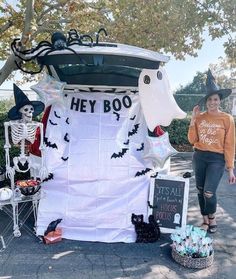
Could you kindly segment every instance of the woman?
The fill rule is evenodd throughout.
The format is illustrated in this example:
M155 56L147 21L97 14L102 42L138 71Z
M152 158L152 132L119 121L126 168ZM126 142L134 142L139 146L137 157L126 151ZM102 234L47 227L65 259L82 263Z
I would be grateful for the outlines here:
M223 174L226 165L228 171L229 183L232 184L236 182L234 171L235 147L235 126L233 117L225 112L220 111L220 103L222 99L227 97L231 94L231 89L221 89L217 86L210 70L208 70L206 85L207 91L206 96L200 100L198 104L205 102L206 107L206 111L201 113L199 105L197 105L193 108L192 116L189 128L188 135L189 142L194 145L193 164L193 168L195 173L196 185L198 192L198 198L201 214L203 218L203 222L201 228L211 233L215 233L217 229L216 217L215 217L217 202L216 191Z

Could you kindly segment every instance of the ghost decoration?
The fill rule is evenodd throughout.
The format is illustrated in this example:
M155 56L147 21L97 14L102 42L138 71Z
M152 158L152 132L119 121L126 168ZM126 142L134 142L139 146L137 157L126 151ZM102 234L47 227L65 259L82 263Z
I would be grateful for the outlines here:
M31 86L31 89L35 91L39 96L42 101L45 105L47 107L53 104L55 104L64 105L63 92L66 83L58 81L52 77L46 74L44 74L42 79L35 85Z
M178 153L171 145L169 141L169 137L168 132L165 132L164 134L158 137L151 137L147 136L147 140L145 145L145 149L144 156L143 158L152 162L154 166L154 168L158 167L163 168L166 161L169 157L174 155Z
M180 217L181 217L179 213L176 213L174 216L174 222L172 223L176 224L180 224Z
M139 84L139 92L141 105L147 125L150 131L153 131L157 125L168 126L174 118L182 119L186 117L186 113L180 109L174 98L170 88L168 78L164 69L160 68L155 70L143 69L139 77L138 86Z

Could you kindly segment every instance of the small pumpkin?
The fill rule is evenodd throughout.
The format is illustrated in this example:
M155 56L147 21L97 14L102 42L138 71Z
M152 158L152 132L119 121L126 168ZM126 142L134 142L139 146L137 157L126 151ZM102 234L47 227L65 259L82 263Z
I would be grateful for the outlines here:
M9 200L12 196L12 190L6 187L2 188L0 190L0 200L2 201Z

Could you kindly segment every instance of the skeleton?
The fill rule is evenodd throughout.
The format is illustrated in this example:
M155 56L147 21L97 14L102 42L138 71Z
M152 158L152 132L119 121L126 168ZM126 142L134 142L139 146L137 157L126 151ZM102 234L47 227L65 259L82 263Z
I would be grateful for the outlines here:
M39 174L39 177L41 181L47 176L47 172L45 166L44 157L43 132L43 124L38 122L32 121L34 109L32 105L24 105L19 111L22 115L22 119L18 120L6 122L4 123L5 131L5 143L4 147L6 156L6 173L8 177L13 183L11 183L14 191L14 181L13 182L14 177L16 171L24 173L31 169L32 175L36 180L36 170L34 165L30 157L25 154L25 149L26 141L32 143L34 142L37 128L39 128L41 137L40 142L39 150L41 151L41 165L37 166ZM10 165L10 158L9 151L11 147L9 136L9 126L10 128L12 141L14 145L20 144L20 155L13 158L13 162L14 166L12 168Z
M26 173L29 169L32 177L36 180L38 177L41 181L47 177L48 173L45 166L44 156L43 131L43 124L39 122L32 121L34 111L34 107L31 105L24 105L19 111L22 116L20 120L13 120L8 122L4 122L5 132L5 145L4 145L6 161L6 176L10 179L12 192L16 194L16 190L14 180L15 172ZM25 152L25 148L27 141L32 144L35 140L36 131L39 127L40 131L40 144L39 149L41 152L41 159L39 164L35 164L33 160ZM13 166L10 165L10 155L9 153L11 146L9 138L9 134L11 134L12 143L15 145L20 145L20 155L13 158ZM13 202L13 209L14 231L14 236L19 237L21 234L19 229L17 212L18 208L18 204Z

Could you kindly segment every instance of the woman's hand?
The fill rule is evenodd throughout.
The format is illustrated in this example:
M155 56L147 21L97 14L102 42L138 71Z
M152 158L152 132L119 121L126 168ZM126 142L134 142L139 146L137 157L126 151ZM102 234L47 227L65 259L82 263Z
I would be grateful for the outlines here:
M193 108L192 115L192 117L196 118L196 115L197 117L200 113L200 107L201 106L197 105Z
M194 125L195 120L196 118L200 113L200 109L199 105L197 105L193 108L191 122L190 121L190 126Z
M236 183L236 178L234 174L234 170L232 169L227 170L229 171L229 184L233 184Z

